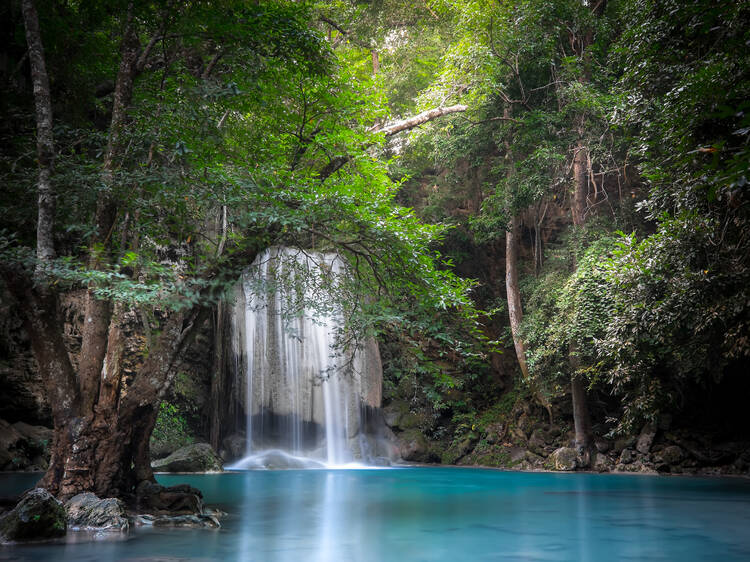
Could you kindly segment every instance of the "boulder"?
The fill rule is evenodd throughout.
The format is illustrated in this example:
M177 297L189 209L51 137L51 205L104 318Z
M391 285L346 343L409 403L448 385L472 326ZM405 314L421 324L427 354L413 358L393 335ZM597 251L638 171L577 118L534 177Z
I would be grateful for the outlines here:
M594 455L593 470L600 472L609 472L612 468L613 464L609 457L605 454L599 452Z
M636 438L632 436L628 436L626 437L622 437L616 440L613 448L616 453L621 453L625 449L633 446L636 442Z
M529 450L539 455L543 455L547 453L548 444L550 440L545 432L541 429L535 429L529 438L528 445Z
M486 441L491 444L495 444L500 443L502 438L505 434L505 425L501 423L495 423L489 424L486 428Z
M201 491L186 484L166 487L153 482L143 481L138 486L136 490L136 507L141 512L173 515L188 514L203 514L203 504Z
M223 467L223 463L221 459L213 450L209 444L205 443L198 443L183 447L174 452L164 459L160 459L152 462L152 467L155 471L168 472L215 472L222 471Z
M527 458L527 453L528 453L525 449L518 447L511 447L509 451L511 465L515 465L519 463Z
M399 456L406 461L425 462L429 460L430 454L429 449L429 445L425 437L419 430L412 429L403 432L397 436L396 443L399 449Z
M129 526L125 506L122 501L116 498L109 498L101 499L91 492L85 492L75 496L65 503L65 509L67 513L67 521L70 528L74 530L120 531L127 531Z
M4 543L11 542L47 539L64 536L67 529L65 508L62 503L44 489L38 488L25 493L16 506L0 519L0 542Z
M643 428L636 442L636 450L643 454L649 453L657 432L657 428L652 424L646 424Z
M562 447L555 450L550 456L554 469L562 471L572 471L576 469L578 465L578 453L574 448L566 447Z
M49 444L52 439L53 431L47 427L30 425L23 422L17 422L12 424L0 419L0 469L11 470L34 470L39 471L47 469L49 456Z
M624 465L629 464L635 461L636 457L635 452L630 448L623 450L621 454L619 459L619 463Z
M599 453L607 453L612 447L611 442L601 437L594 437L594 443L595 447Z
M658 460L662 463L667 465L672 466L679 464L685 457L684 453L681 447L676 445L672 445L664 448L658 455Z

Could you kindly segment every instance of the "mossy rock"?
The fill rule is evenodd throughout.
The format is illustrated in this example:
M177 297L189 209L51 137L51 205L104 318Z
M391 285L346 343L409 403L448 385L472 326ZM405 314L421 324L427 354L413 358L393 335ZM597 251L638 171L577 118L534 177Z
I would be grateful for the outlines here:
M65 509L62 503L46 490L41 488L36 488L26 493L15 507L0 519L0 542L5 543L11 542L41 540L64 536L67 530L67 518Z
M223 470L223 462L209 444L205 443L198 443L183 447L174 452L164 459L160 459L152 462L152 467L155 471L170 472L214 472Z

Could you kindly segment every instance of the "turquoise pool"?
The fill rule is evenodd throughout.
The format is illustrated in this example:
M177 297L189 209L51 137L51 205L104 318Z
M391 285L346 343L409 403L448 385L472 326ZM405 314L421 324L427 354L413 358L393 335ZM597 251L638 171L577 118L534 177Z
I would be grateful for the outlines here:
M238 472L212 475L159 476L159 482L168 485L185 482L202 489L207 503L228 511L221 530L137 529L121 540L100 540L51 545L0 548L0 560L98 561L113 560L141 561L212 560L303 561L400 561L515 560L543 561L676 560L750 560L750 481L741 479L505 472L492 470L449 468L409 468L384 470L307 470ZM0 494L33 486L34 475L0 475Z

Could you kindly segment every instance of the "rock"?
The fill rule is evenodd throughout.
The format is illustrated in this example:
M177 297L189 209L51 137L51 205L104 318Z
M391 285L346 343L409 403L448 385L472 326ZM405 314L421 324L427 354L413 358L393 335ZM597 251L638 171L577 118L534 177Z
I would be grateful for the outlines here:
M599 453L605 453L609 451L612 447L611 442L601 437L594 437L594 443L595 447Z
M12 425L16 432L18 432L27 443L27 447L34 448L40 452L42 452L46 450L53 437L53 430L47 427L30 425L23 422L17 422Z
M142 481L136 489L136 506L139 511L161 514L199 514L203 513L202 493L197 489L185 484L169 487L164 487L154 482Z
M548 425L544 427L550 440L553 440L562 435L562 431L560 427L556 425Z
M385 423L388 427L395 428L399 428L399 421L402 415L408 411L408 406L405 402L399 401L394 401L382 410Z
M574 448L562 447L554 451L550 456L552 462L555 470L566 471L572 471L576 469L578 465L578 456L577 452Z
M65 508L63 504L43 488L37 488L24 494L17 505L0 519L0 542L9 542L45 539L64 536L67 529Z
M505 427L503 423L495 423L489 424L486 428L486 441L491 444L496 444L501 442L501 439L505 432L504 433Z
M647 454L649 452L655 438L658 429L652 424L646 424L643 428L637 440L636 445L637 451L643 454Z
M594 455L593 469L598 472L609 472L612 468L613 463L607 455L600 452Z
M223 463L221 459L213 450L209 444L205 443L198 443L182 447L164 459L160 459L152 462L152 467L155 471L170 472L215 472L222 471L223 467Z
M527 452L525 449L518 447L511 447L509 451L511 465L517 464L523 460L525 460L527 456Z
M509 435L512 441L519 443L527 443L527 436L520 428L516 426L512 426L509 431Z
M681 447L674 445L666 447L658 454L658 460L662 463L670 466L674 466L680 463L685 457L684 453Z
M20 422L12 424L0 419L0 469L11 470L45 470L48 465L49 453L49 444L52 438L52 430L43 426L35 426Z
M539 455L547 454L548 441L548 437L544 431L540 429L535 429L532 433L529 439L528 444L529 450Z
M247 440L244 436L237 434L233 434L223 439L222 444L221 457L226 461L238 459L243 457L247 449Z
M172 527L205 528L218 528L221 526L217 517L213 514L205 513L204 514L171 516L167 515L154 516L150 515L137 515L133 523L137 526Z
M516 424L517 428L521 430L525 439L531 434L534 429L534 423L532 419L524 412L518 419Z
M631 449L627 449L623 450L620 456L619 461L620 464L629 464L635 461L636 457L635 452Z
M127 531L129 526L125 506L122 501L116 498L109 498L101 499L91 492L87 492L76 495L65 503L65 507L67 514L67 521L70 528L74 530L120 531Z
M374 466L384 467L388 467L392 466L391 460L387 457L378 456L380 457L375 457L371 459L371 464Z
M625 449L633 446L636 442L636 438L632 436L628 436L626 437L622 437L616 440L614 444L614 451L617 453L621 453Z
M419 430L413 429L402 432L397 436L396 443L399 449L399 453L401 458L408 461L425 462L429 461L429 446L425 437Z

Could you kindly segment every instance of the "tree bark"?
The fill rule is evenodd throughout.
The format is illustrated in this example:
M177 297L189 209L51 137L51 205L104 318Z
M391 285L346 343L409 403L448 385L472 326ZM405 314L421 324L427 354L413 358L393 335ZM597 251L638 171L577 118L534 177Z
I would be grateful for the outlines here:
M402 131L411 129L435 119L449 114L467 111L468 106L459 104L451 106L434 108L420 113L416 115L388 126L376 126L370 129L371 132L384 133L386 137L394 135Z
M22 0L22 7L34 95L36 118L37 151L39 171L37 188L38 192L37 249L37 271L41 271L55 255L54 242L55 194L52 179L55 155L53 129L53 119L50 89L37 13L33 0Z
M506 290L510 325L517 359L524 379L528 379L529 373L525 355L525 346L520 334L520 327L523 317L518 277L518 251L520 231L520 217L515 213L510 222L509 229L506 235Z
M135 30L132 3L128 9L121 48L121 58L114 89L112 113L107 146L105 151L102 174L106 189L101 191L97 199L95 218L95 233L89 250L90 254L89 265L90 269L101 269L102 254L107 254L111 240L117 214L116 204L111 192L113 186L117 155L121 150L120 145L128 107L131 101L140 45ZM107 300L96 297L93 284L87 291L84 314L84 326L82 332L81 360L79 366L79 378L84 412L92 412L97 400L107 347L107 342L111 317L111 303Z
M221 422L224 417L225 409L222 398L225 393L225 376L226 364L225 360L226 350L225 340L226 336L225 303L221 302L217 306L216 311L214 341L214 357L212 373L210 396L210 414L209 441L213 448L218 451L221 440Z

